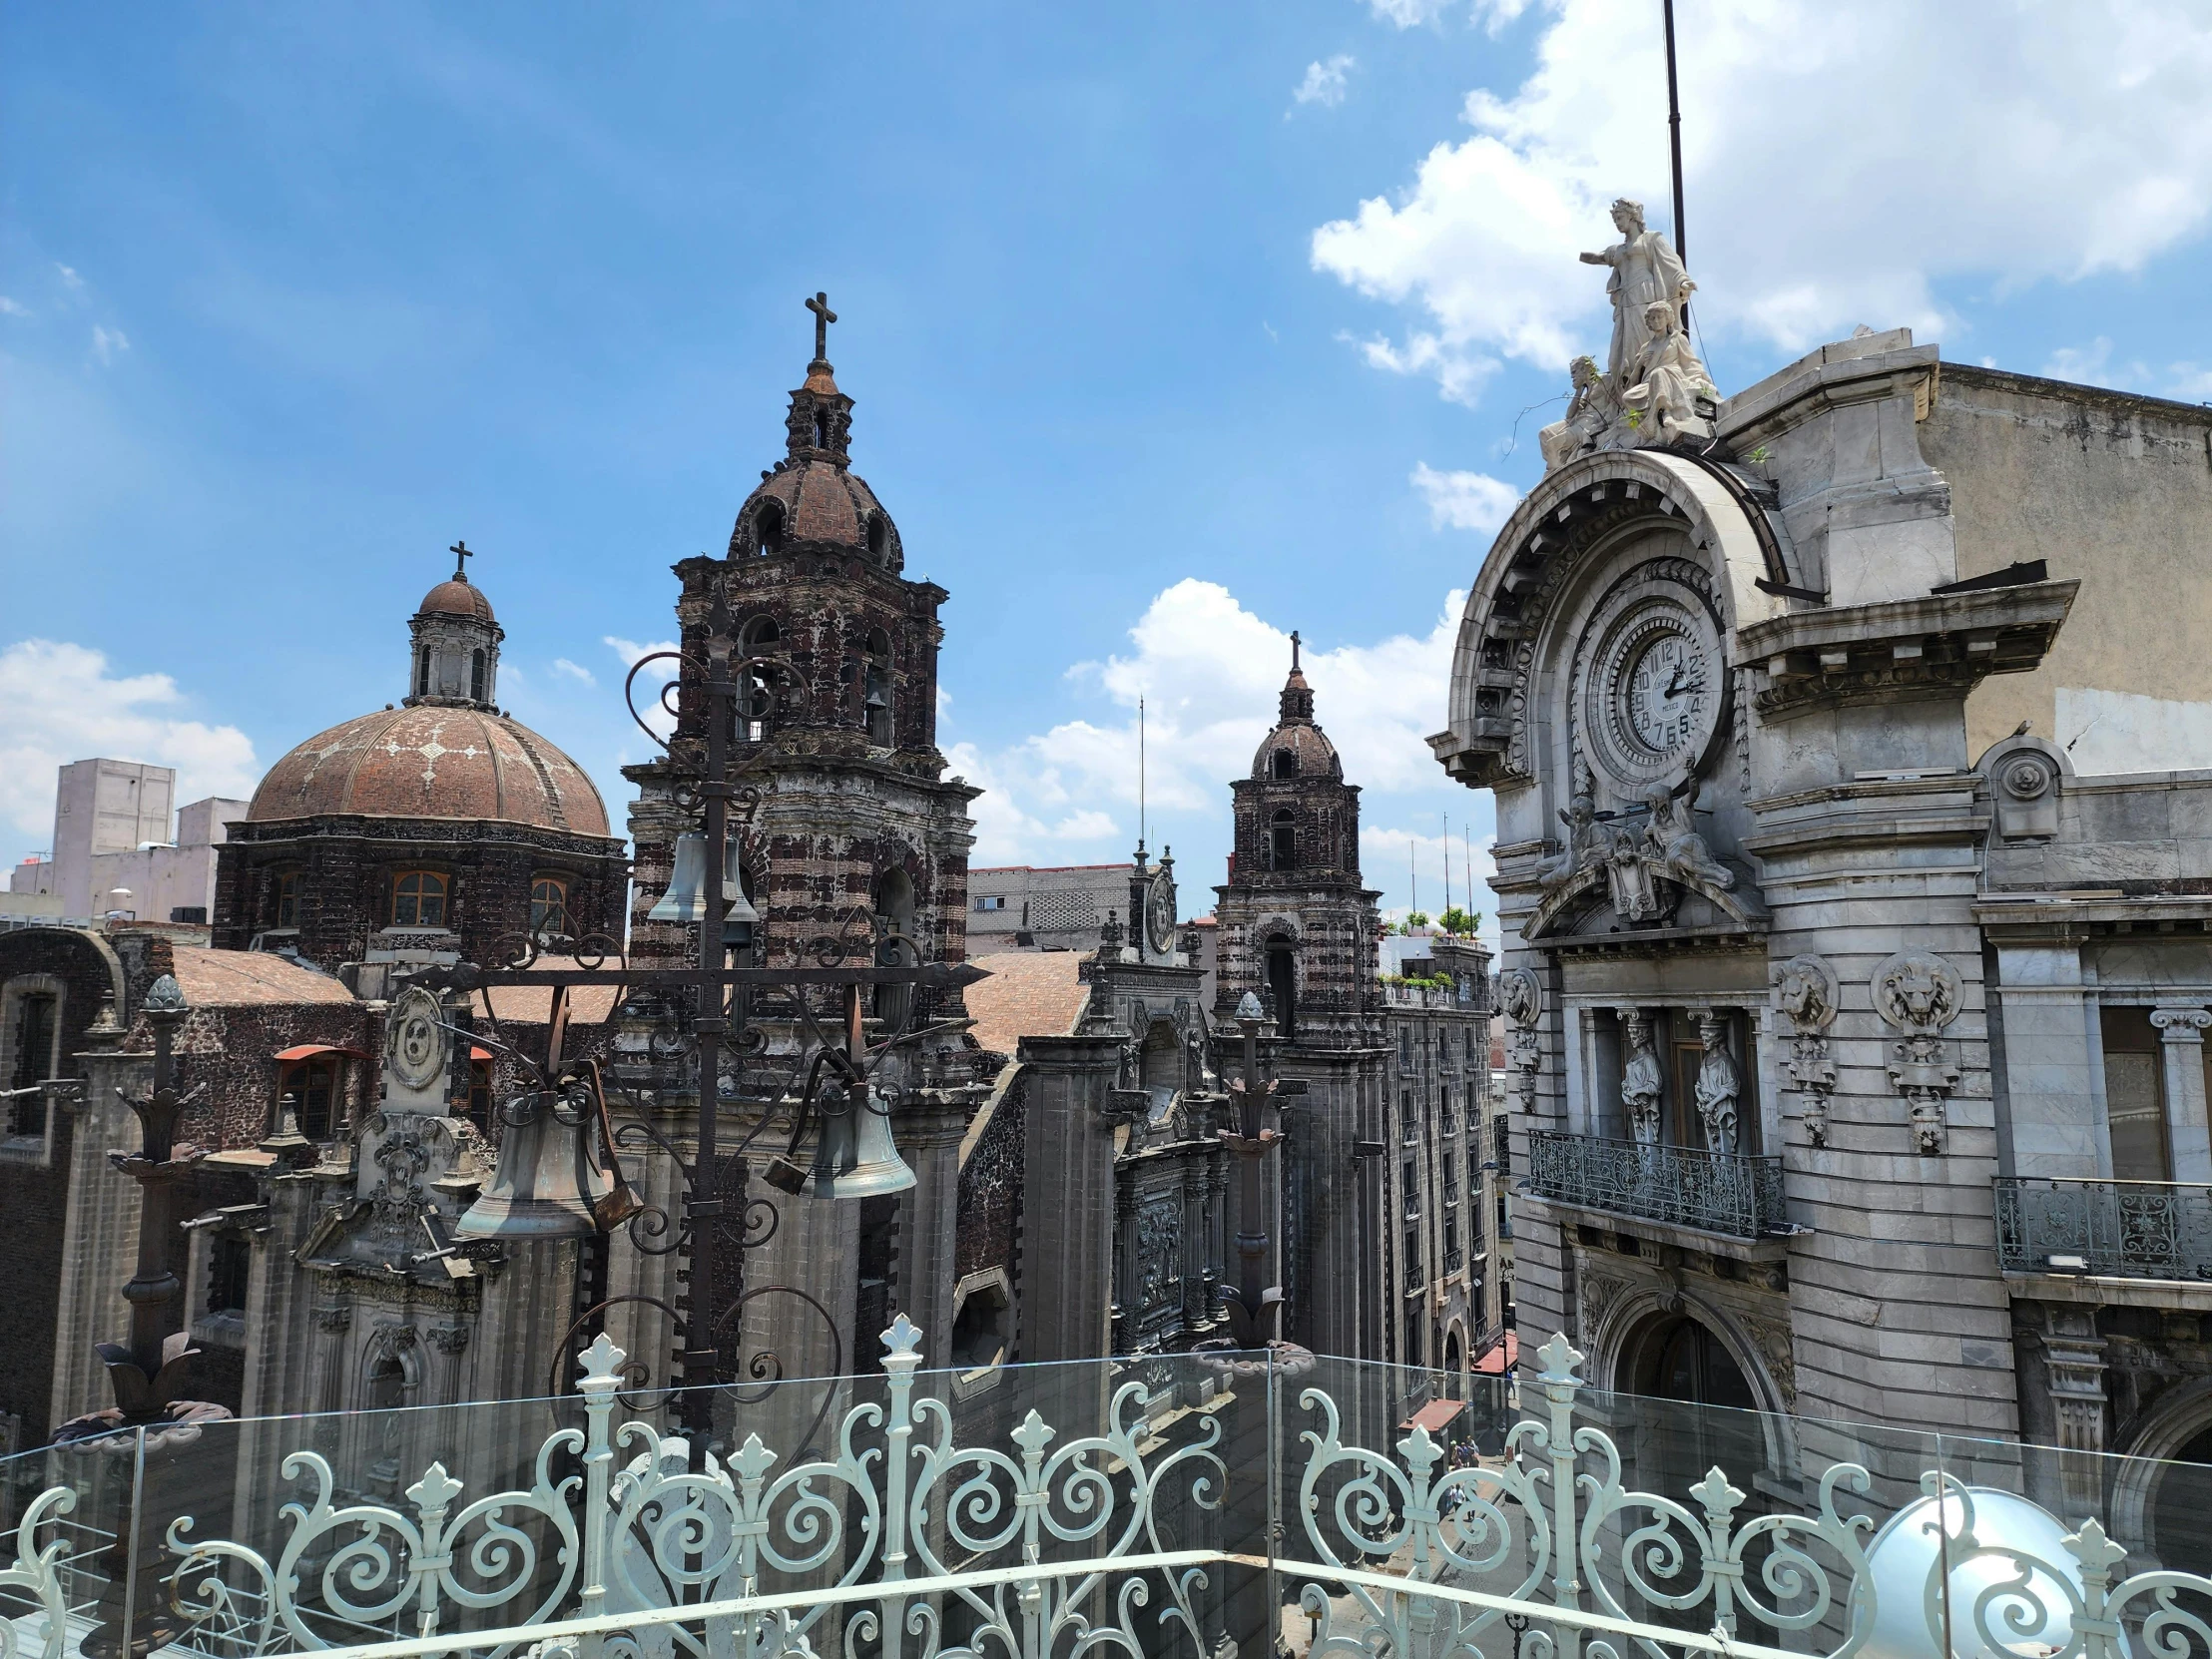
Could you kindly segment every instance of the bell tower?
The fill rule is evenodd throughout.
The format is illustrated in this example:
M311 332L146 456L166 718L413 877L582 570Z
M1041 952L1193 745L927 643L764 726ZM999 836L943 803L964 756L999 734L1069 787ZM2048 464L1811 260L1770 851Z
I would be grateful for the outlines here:
M453 576L429 590L410 622L411 647L409 688L403 704L408 707L425 704L495 710L499 644L504 639L487 595L466 576L466 561L475 555L462 540L449 549L457 560Z
M630 959L678 968L696 958L689 923L652 920L650 911L669 886L678 834L698 827L688 803L706 761L708 631L718 600L729 618L741 701L729 743L738 879L757 912L755 963L774 969L886 961L963 962L972 788L949 771L934 739L942 587L905 578L898 529L849 460L852 401L836 384L826 333L837 316L821 292L809 299L817 346L802 385L789 393L784 451L739 508L724 557L689 557L674 566L682 657L668 757L624 770L639 791L629 819L635 853ZM916 1187L841 1204L751 1188L781 1215L772 1239L746 1256L747 1284L801 1286L832 1313L842 1350L834 1351L820 1323L770 1299L747 1310L746 1346L775 1349L793 1376L870 1362L876 1333L901 1311L925 1332L927 1365L947 1364L952 1323L951 1220L960 1133L982 1092L957 1035L966 1014L956 988L883 987L863 994L859 1015L864 1043L889 1045L872 1080ZM748 1132L745 1101L777 1066L803 1057L817 1030L843 1031L849 1012L817 999L815 1026L764 1001L753 1014L769 1052L738 1077L726 1065L724 1146ZM631 1050L631 1075L672 1081L642 1033ZM783 1149L764 1135L757 1157Z

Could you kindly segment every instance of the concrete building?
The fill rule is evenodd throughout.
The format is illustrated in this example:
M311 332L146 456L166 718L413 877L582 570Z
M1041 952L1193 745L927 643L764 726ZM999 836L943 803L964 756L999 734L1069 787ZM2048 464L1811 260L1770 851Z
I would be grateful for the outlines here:
M91 858L91 884L99 915L122 911L139 920L206 925L211 922L217 891L218 851L232 824L248 815L249 803L225 798L209 798L185 805L178 813L175 839L126 850L98 853Z
M1132 918L1125 914L1131 863L1067 866L990 866L970 870L969 933L977 953L1022 950L1096 950L1110 915L1126 927Z
M1451 777L1495 792L1512 1130L1517 1314L1531 1344L1563 1331L1609 1387L1780 1411L2164 1457L2212 1453L2211 1164L2201 1038L2212 1017L2212 666L2200 643L2211 620L2212 410L1948 363L1902 329L1832 343L1730 398L1656 367L1641 425L1608 417L1597 385L1545 439L1550 470L1501 530L1472 587L1454 659L1447 730L1430 741Z
M97 757L60 768L52 847L55 889L63 899L63 913L70 918L90 918L106 910L105 891L95 891L93 859L102 854L131 852L148 843L171 842L176 775L172 769Z

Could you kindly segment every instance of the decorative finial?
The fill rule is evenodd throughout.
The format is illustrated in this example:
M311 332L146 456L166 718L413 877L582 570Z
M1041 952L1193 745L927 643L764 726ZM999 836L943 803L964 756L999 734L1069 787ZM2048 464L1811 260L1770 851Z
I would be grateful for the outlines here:
M827 358L827 325L838 320L836 313L829 307L826 291L819 291L816 295L805 301L805 306L816 315L816 341L814 357L817 362L825 362Z
M465 572L465 560L474 555L474 551L466 548L464 540L459 540L448 549L456 555L456 568L452 579L466 583L467 579Z

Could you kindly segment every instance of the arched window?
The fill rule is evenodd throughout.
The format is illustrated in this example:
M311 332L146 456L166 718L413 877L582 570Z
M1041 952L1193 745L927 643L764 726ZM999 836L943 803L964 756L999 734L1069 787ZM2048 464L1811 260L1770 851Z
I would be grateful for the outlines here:
M399 873L394 880L390 925L441 928L446 924L448 881L444 874L432 871L413 870Z
M870 555L878 560L883 558L887 545L887 523L881 512L873 512L868 515L866 527L866 543Z
M870 630L865 643L866 659L863 698L863 721L871 743L878 747L891 747L894 742L891 694L892 690L892 662L890 640L881 629Z
M775 554L781 550L785 537L786 524L784 511L780 503L771 500L763 502L756 512L755 531L757 549L763 555Z
M424 647L418 652L415 691L417 697L428 696L430 689L431 657L428 648Z
M828 425L828 415L826 410L818 406L813 412L814 443L817 448L829 448Z
M9 1010L9 1028L5 1031L10 1059L8 1088L16 1092L9 1104L8 1132L12 1137L45 1136L47 1096L37 1086L60 1074L61 1020L62 993L53 979L41 977L42 986L57 986L17 994Z
M1275 1003L1279 1036L1289 1039L1296 1035L1296 986L1295 947L1287 936L1278 934L1268 940L1265 955L1267 985Z
M1270 867L1279 870L1291 869L1297 866L1297 836L1295 816L1288 808L1274 812L1269 832Z
M471 658L471 700L481 703L485 700L486 688L487 656L483 649L475 649Z
M915 937L915 894L912 879L901 869L894 868L883 871L877 878L873 895L874 910L885 928L914 941L914 948L886 941L877 953L879 966L912 966L920 942ZM874 1010L877 1018L894 1028L908 1017L913 987L903 985L882 985L875 987Z
M737 742L759 742L768 734L774 717L778 681L774 670L764 663L752 663L742 671L742 681L735 714L736 729L733 735ZM740 637L740 656L751 658L775 653L781 643L780 627L772 617L760 616L745 624Z
M1299 774L1299 765L1297 755L1288 748L1275 751L1271 759L1272 777L1279 781L1296 779Z
M365 1376L365 1408L372 1411L391 1411L406 1404L406 1380L403 1366L395 1356L384 1354L373 1361Z
M1174 1023L1169 1020L1156 1020L1151 1023L1140 1050L1140 1085L1151 1096L1155 1111L1163 1109L1175 1093L1184 1086L1184 1061L1182 1041Z
M570 932L567 904L567 883L559 877L540 876L533 879L531 890L530 923L533 935L564 935Z

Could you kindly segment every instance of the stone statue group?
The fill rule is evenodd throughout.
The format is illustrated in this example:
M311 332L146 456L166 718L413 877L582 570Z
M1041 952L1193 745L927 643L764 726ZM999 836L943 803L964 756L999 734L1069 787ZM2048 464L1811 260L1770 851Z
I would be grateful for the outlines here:
M1589 450L1652 446L1713 436L1712 423L1698 405L1717 401L1718 393L1684 331L1683 308L1696 285L1664 235L1646 229L1641 204L1622 198L1612 205L1611 218L1623 241L1604 250L1580 254L1583 263L1610 267L1607 291L1615 314L1606 368L1601 374L1592 356L1576 356L1570 367L1571 388L1566 416L1541 430L1539 442L1548 471Z

